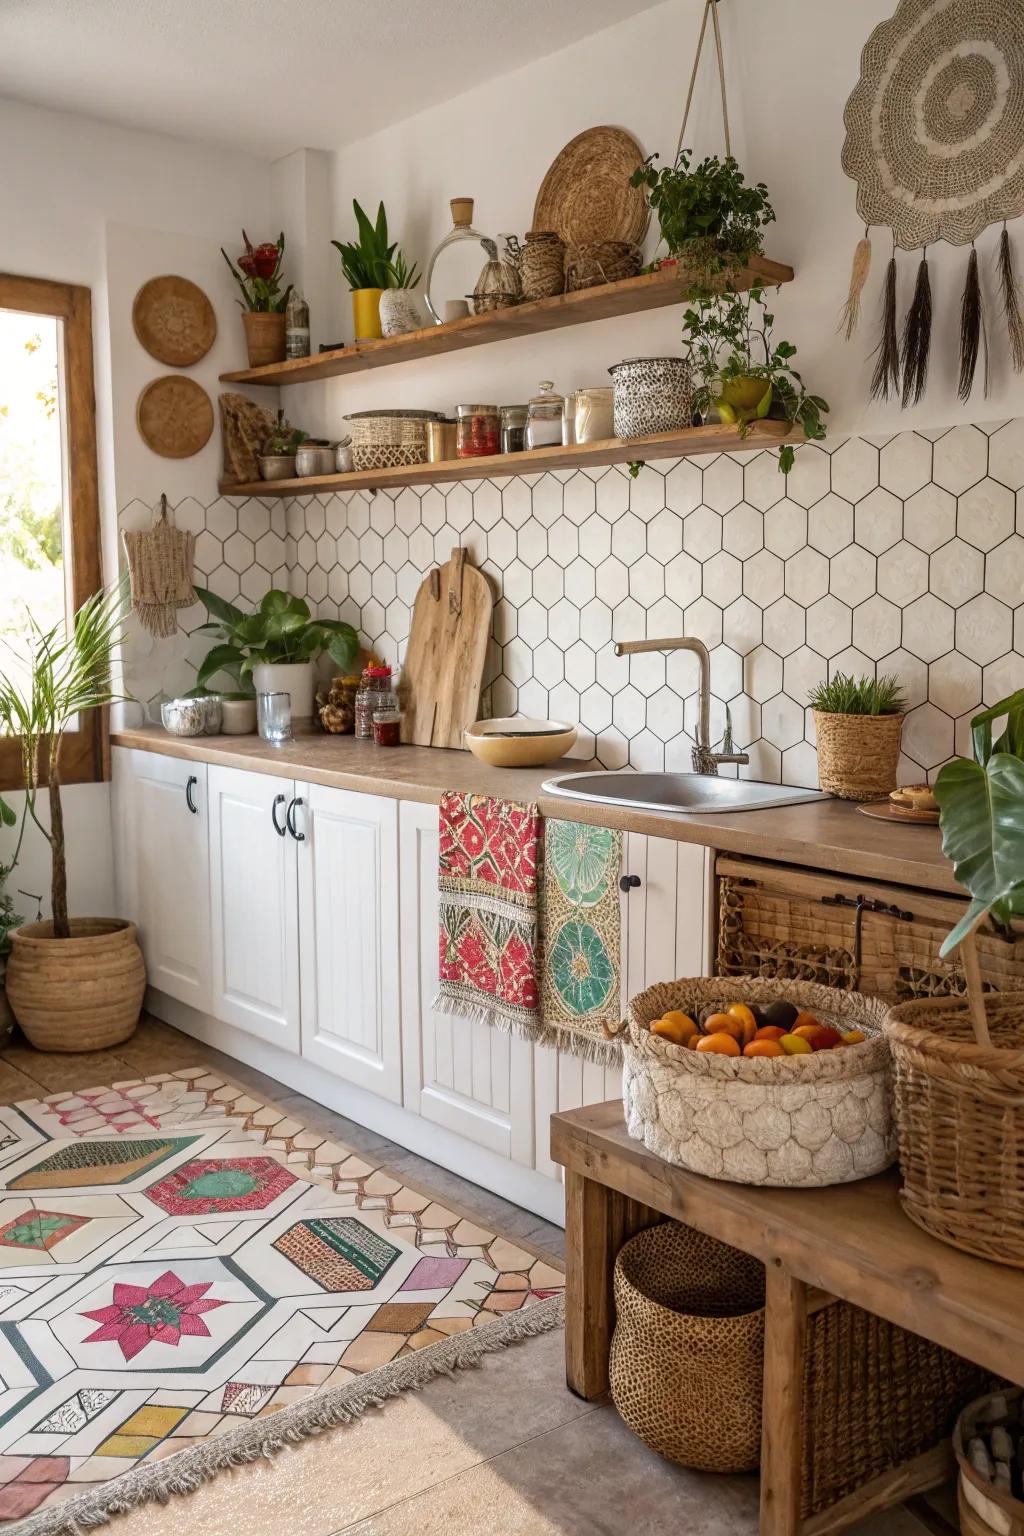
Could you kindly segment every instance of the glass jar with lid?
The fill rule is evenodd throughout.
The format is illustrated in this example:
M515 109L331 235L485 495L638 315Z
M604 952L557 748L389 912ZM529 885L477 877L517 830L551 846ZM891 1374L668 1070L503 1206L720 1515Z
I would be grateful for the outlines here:
M525 447L529 449L563 444L563 422L565 410L565 398L555 391L553 381L541 381L541 393L529 400L525 430Z
M525 447L525 429L529 407L523 405L501 405L500 410L501 441L500 450L503 454L523 451Z
M500 418L497 404L459 404L456 409L457 427L457 458L467 458L494 455L500 452Z
M355 738L362 740L374 740L373 718L377 711L398 708L398 701L393 678L392 669L389 665L370 665L363 670L355 703Z

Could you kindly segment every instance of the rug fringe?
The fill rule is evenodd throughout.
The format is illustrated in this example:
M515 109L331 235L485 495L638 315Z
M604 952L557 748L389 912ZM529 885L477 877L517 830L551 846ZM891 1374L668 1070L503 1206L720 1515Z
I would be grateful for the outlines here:
M318 1394L203 1445L192 1446L163 1461L135 1469L63 1507L59 1505L10 1527L10 1536L77 1536L110 1522L111 1518L154 1500L166 1504L172 1496L191 1494L228 1468L244 1466L267 1458L312 1436L353 1421L401 1393L419 1389L440 1375L454 1376L456 1370L478 1366L487 1355L560 1326L564 1319L564 1296L560 1294L534 1303L483 1328L464 1332L340 1386Z

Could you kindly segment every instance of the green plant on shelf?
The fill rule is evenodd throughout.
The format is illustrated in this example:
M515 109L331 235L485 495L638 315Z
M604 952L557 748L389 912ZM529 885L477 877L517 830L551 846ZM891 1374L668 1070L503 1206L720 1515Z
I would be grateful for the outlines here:
M408 272L400 252L396 261L397 243L389 243L387 217L383 202L379 204L376 221L372 223L355 198L353 204L359 238L357 242L331 242L339 251L343 275L353 291L366 289L413 286L411 282L396 282L398 260L402 262L403 269Z
M419 285L421 275L416 262L410 266L407 262L403 252L399 249L392 261L388 263L389 286L393 288L410 290Z
M837 672L831 679L820 683L809 692L808 699L811 707L823 713L874 716L903 713L907 705L898 678L891 673L875 679L863 675L859 677Z
M261 447L261 453L265 456L288 456L294 454L296 450L309 436L304 430L292 428L282 410L278 409L276 425Z
M693 261L703 276L732 267L742 267L763 250L762 229L776 218L765 183L747 184L735 158L711 156L692 167L692 151L681 147L673 164L657 168L658 154L651 154L630 178L630 186L647 188L648 202L655 215L670 258Z
M254 312L281 313L286 310L293 284L289 284L281 291L281 268L285 247L285 237L282 231L276 242L265 242L255 247L243 229L244 252L237 258L237 267L222 247L221 252L242 294L239 304L245 309Z
M248 613L210 591L198 586L194 589L211 618L196 632L215 635L218 639L198 668L195 693L206 691L211 681L221 674L232 680L232 696L254 697L252 671L257 664L305 663L326 651L342 672L349 673L359 650L358 634L348 622L313 617L305 600L276 589L267 592L257 609Z

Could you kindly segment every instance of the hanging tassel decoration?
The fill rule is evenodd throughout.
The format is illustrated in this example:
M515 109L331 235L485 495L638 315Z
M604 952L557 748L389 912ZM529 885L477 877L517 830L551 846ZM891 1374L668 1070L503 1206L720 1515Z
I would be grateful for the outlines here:
M904 322L901 356L902 388L901 398L903 408L920 401L925 390L929 362L932 322L932 298L927 256L925 247L918 270L913 297Z
M864 235L856 246L852 264L848 296L840 313L837 331L844 331L846 340L851 339L857 328L860 315L862 294L870 271L872 251L868 227L865 227Z
M875 351L876 362L872 378L870 394L873 399L889 399L890 393L898 396L900 387L900 365L897 326L897 276L896 247L894 242L891 256L887 266L883 294L883 307L880 339Z
M1013 266L1013 256L1005 220L1000 241L999 272L1004 311L1009 337L1012 363L1015 372L1024 371L1024 319L1021 312L1018 290L1018 285Z
M961 305L958 395L961 400L966 402L971 394L983 329L983 307L977 253L972 241Z

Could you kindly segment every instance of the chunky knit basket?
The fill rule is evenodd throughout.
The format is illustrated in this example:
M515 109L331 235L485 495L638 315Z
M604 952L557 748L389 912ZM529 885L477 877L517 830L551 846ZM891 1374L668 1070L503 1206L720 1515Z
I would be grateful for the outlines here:
M895 1157L895 1134L892 1122L889 1048L883 1030L887 1009L883 1001L814 984L747 978L686 979L654 985L631 1000L624 1049L624 1104L628 1133L667 1161L711 1177L752 1185L815 1187L865 1178L889 1166ZM649 1032L649 1024L672 1008L697 1016L706 1008L740 1002L768 1002L781 998L845 1029L861 1028L869 1038L859 1045L798 1057L740 1058L686 1049Z
M870 716L826 712L813 709L820 789L844 799L865 800L886 795L896 786L903 715L893 714Z

